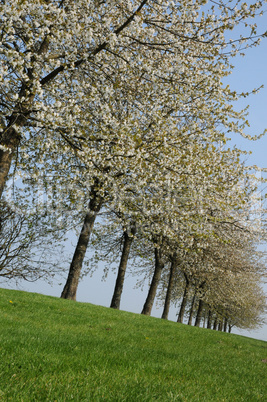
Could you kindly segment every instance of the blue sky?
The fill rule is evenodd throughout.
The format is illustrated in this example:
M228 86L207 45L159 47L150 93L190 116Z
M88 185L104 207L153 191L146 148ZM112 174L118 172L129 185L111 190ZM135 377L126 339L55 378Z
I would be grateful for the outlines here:
M227 80L231 87L239 92L251 90L258 87L263 84L265 87L257 94L238 102L238 107L242 108L250 103L249 115L249 119L251 126L248 132L251 135L260 134L267 126L267 37L258 48L248 49L246 57L239 57L234 60L235 69L232 75ZM91 303L109 306L111 299L116 277L114 273L110 273L106 282L101 281L103 272L100 270L91 277L87 277L80 283L77 300ZM239 136L232 137L231 144L235 144L243 149L251 150L252 154L249 158L247 163L253 165L255 164L262 168L267 167L267 135L257 141L249 141ZM142 292L140 289L134 289L135 281L129 275L126 279L121 305L121 309L138 313L141 311L147 292L147 284ZM23 290L47 294L48 295L59 296L63 287L56 284L52 287L44 282L39 281L35 283L21 283L18 288ZM257 331L241 331L233 330L233 332L243 335L260 339L267 340L267 324ZM258 25L263 31L267 29L267 13L258 20ZM158 308L155 305L151 315L160 317L162 312L162 307ZM173 308L170 313L170 319L176 320L176 310L178 309ZM69 248L72 242L75 245L76 238L70 239ZM14 283L10 286L14 288Z
M243 99L238 102L240 109L249 104L249 114L248 119L250 123L250 127L247 131L249 135L261 134L267 127L267 38L265 38L258 47L247 50L246 57L239 57L234 61L235 69L233 73L227 80L233 89L235 89L239 92L245 91L249 91L264 85L260 92L247 98ZM256 141L250 141L241 137L233 137L231 142L242 149L252 151L252 155L248 156L247 165L256 165L262 168L267 168L267 135ZM258 338L267 341L267 322L259 331L240 331L234 330L233 332L252 337ZM267 29L267 11L263 17L257 19L258 27L263 31ZM267 173L261 172L262 176L267 178ZM267 252L267 244L263 247ZM264 285L265 290L267 293L267 285Z

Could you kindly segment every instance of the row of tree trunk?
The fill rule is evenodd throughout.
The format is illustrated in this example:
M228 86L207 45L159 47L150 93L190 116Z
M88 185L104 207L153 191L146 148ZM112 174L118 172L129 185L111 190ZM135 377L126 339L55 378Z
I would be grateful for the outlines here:
M102 206L104 201L103 197L99 196L99 183L96 179L93 187L92 185L90 201L88 206L88 210L85 216L83 225L71 263L67 280L61 295L61 298L76 300L77 290L83 262L96 218ZM119 310L124 282L127 265L133 240L136 233L136 227L135 222L131 222L130 227L123 232L123 246L114 290L111 302L110 307ZM157 246L154 250L154 271L147 296L141 314L147 315L151 315L152 308L156 297L157 290L165 264L165 256L161 247ZM207 311L207 307L200 297L204 282L197 287L190 301L191 306L188 312L188 319L187 324L191 326L195 315L195 326L200 326L202 319L204 327L206 322L205 315ZM175 253L171 258L171 262L167 290L161 319L168 319L171 301L173 296L173 291L175 279L175 273L179 265L179 261L178 257ZM191 283L186 273L184 273L185 285L177 321L179 323L183 323L186 312L186 308L189 304L189 299ZM220 318L208 309L207 324L207 328L227 331L228 327L230 332L231 328L228 324L226 318Z

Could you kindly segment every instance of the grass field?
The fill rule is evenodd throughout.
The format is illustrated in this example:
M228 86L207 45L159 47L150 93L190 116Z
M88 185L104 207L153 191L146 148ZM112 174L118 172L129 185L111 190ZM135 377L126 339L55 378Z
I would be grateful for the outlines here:
M267 342L220 332L192 327L155 318L110 309L85 303L79 303L31 293L0 289L0 401L173 401L267 401Z

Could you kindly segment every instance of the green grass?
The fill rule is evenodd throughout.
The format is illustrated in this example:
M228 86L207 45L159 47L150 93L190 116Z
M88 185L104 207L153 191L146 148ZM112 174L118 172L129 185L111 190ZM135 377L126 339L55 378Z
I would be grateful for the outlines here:
M31 293L0 289L0 401L132 401L267 401L267 365L264 361L267 357L266 342L220 332L192 327L154 318L110 309L85 303L79 303Z

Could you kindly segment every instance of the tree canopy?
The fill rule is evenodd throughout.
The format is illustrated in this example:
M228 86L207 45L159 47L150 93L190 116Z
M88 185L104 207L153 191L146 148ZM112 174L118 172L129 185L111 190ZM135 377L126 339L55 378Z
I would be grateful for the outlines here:
M15 205L26 211L37 200L37 212L31 215L36 223L45 226L57 245L64 230L51 225L51 216L63 219L67 228L71 219L73 227L83 223L62 297L75 299L83 263L95 222L100 213L111 221L116 234L120 233L125 242L130 240L126 262L132 251L137 257L155 261L152 279L154 296L162 277L168 277L170 271L178 278L189 278L201 303L205 303L216 312L220 310L235 311L234 304L253 313L245 304L237 289L243 284L251 301L264 272L255 245L265 237L264 229L253 215L252 202L257 190L237 148L227 149L227 138L229 134L246 136L247 119L246 110L238 111L233 102L249 93L238 94L223 82L232 69L231 60L251 46L257 46L266 33L258 31L253 19L263 12L262 1L248 4L238 1L131 1L63 0L48 1L16 0L0 2L0 194L4 191L8 179L20 174L24 181ZM41 187L46 194L47 221L41 219L43 207L37 194ZM13 214L1 233L8 237L11 233ZM28 228L22 232L29 239ZM170 264L179 261L172 270ZM261 296L257 305L262 308ZM147 276L147 263L143 268ZM103 235L100 229L99 244Z

